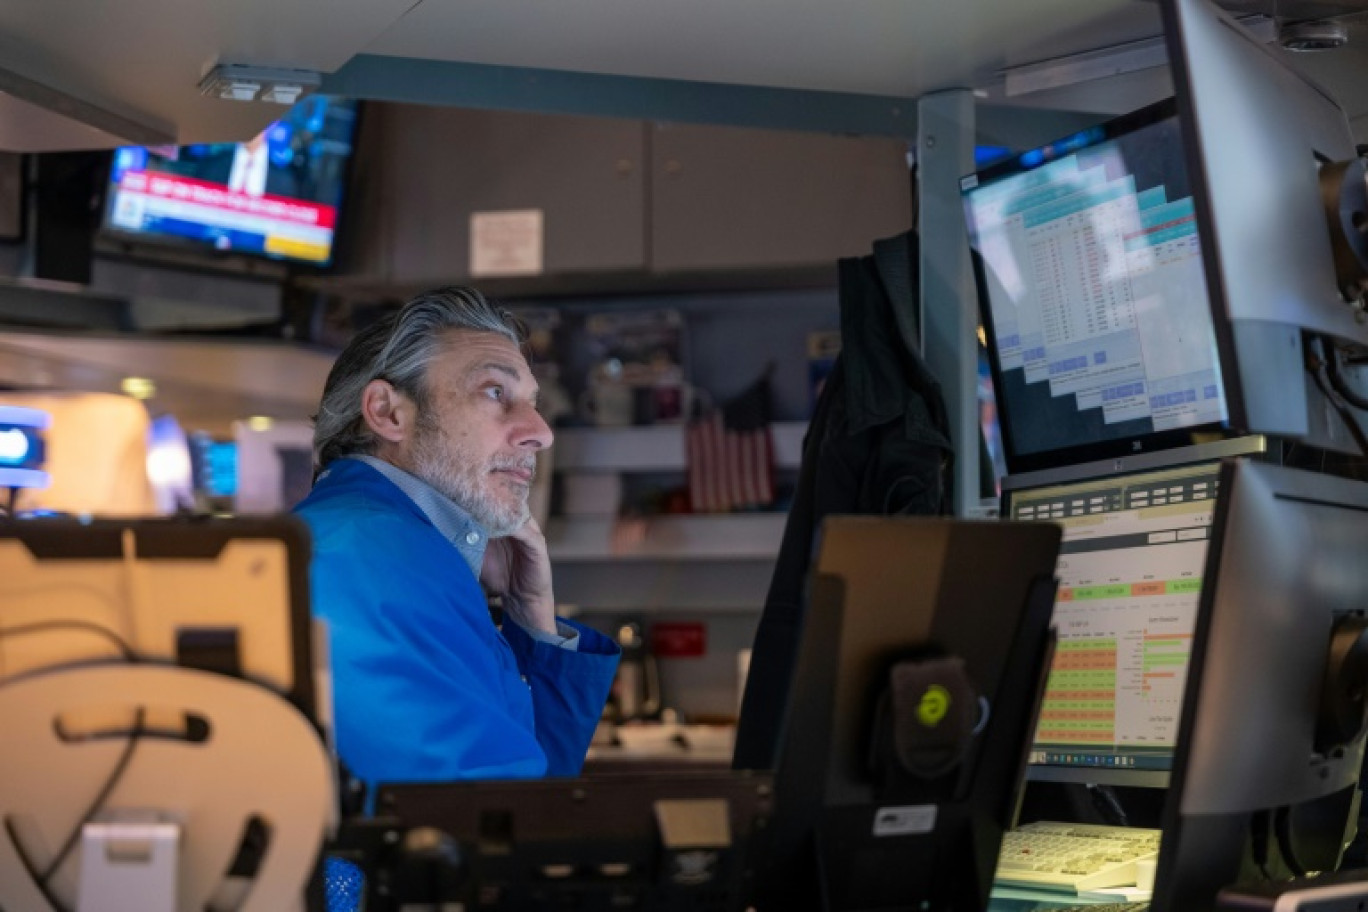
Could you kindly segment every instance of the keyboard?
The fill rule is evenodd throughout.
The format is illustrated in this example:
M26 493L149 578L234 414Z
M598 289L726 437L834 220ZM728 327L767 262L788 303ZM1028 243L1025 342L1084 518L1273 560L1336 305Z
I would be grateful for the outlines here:
M995 885L1074 894L1104 888L1134 885L1136 881L1136 861L1158 857L1160 830L1092 825L1038 822L1023 826L1005 834L995 875Z

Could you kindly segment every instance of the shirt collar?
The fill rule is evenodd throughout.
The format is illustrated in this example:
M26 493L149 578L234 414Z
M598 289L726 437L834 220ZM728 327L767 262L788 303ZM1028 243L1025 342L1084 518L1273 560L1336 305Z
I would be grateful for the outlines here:
M365 463L379 472L403 492L438 530L458 551L477 579L480 575L488 538L486 530L473 519L467 511L420 478L384 460L365 454L355 454L347 457Z

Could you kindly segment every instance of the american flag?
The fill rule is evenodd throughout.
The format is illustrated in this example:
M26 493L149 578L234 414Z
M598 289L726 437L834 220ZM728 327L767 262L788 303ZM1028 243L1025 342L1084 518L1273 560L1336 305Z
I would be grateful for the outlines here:
M774 502L774 453L770 422L770 391L767 372L758 382L718 409L688 423L687 456L691 509L696 513L717 513L766 507Z

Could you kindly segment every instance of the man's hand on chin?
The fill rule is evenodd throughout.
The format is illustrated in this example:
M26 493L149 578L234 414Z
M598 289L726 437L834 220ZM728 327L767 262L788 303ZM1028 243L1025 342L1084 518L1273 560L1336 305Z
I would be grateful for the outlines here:
M536 520L530 518L517 531L506 537L489 539L479 580L491 592L505 596L504 611L517 623L526 629L557 634L550 560L545 537Z

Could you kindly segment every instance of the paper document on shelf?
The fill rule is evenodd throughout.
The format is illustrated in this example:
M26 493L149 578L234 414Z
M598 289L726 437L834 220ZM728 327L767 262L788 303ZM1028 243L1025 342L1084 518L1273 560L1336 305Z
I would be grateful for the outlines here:
M472 212L470 223L470 275L475 278L490 277L540 275L544 270L543 256L544 244L544 215L541 209Z

